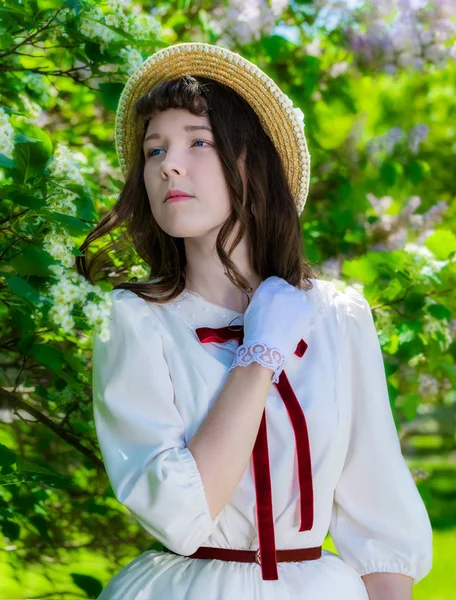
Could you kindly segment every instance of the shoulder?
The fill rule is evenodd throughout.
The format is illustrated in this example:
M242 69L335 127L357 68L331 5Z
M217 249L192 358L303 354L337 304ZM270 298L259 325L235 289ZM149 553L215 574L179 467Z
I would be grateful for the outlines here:
M145 329L151 326L155 329L161 330L161 323L153 304L142 298L131 290L122 288L114 288L109 293L111 308L111 318L116 321L121 321L126 324L139 330L144 327Z
M361 291L352 286L338 280L334 281L329 281L322 279L311 278L310 280L313 286L311 290L305 291L306 295L314 302L316 308L315 321L327 314L333 314L344 331L347 326L348 319L362 319L362 314L371 314L371 310L368 302Z

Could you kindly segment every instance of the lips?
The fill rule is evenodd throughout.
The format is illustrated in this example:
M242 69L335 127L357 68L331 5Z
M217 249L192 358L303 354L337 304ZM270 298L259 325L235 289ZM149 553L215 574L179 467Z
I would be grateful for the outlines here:
M187 198L191 198L192 196L186 192L182 190L176 189L172 189L167 192L165 199L165 203L167 201L173 201L182 200Z

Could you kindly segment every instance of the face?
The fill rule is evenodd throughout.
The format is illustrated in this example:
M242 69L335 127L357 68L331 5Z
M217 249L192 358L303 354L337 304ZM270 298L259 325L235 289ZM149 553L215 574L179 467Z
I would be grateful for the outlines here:
M145 159L144 180L153 216L161 228L172 237L184 238L189 237L199 237L218 230L228 217L231 211L228 189L208 116L196 116L186 109L168 109L154 115L149 122L144 140L143 149ZM166 199L167 192L177 189L192 196L185 200L172 202Z

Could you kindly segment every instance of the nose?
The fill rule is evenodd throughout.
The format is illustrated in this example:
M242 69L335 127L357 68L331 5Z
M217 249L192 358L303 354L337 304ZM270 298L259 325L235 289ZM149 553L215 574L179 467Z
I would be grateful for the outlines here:
M163 178L168 178L170 174L178 174L182 176L186 175L187 170L183 163L182 159L179 159L176 154L171 152L168 149L168 153L161 163L160 170Z

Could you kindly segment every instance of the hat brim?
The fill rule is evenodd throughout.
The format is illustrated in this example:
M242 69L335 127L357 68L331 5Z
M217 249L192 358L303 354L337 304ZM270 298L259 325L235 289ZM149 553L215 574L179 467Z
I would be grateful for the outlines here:
M117 153L124 177L126 177L136 148L135 141L143 135L142 124L135 115L134 108L135 102L158 83L184 75L202 76L211 78L229 87L246 100L258 116L263 127L281 156L287 177L299 214L302 212L307 198L310 174L310 157L304 132L304 122L290 100L275 83L272 79L257 66L238 54L219 46L203 43L193 42L178 44L159 50L147 59L129 78L121 94L116 114L115 135Z

